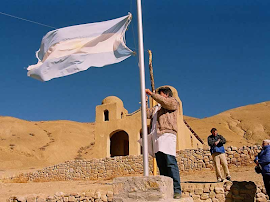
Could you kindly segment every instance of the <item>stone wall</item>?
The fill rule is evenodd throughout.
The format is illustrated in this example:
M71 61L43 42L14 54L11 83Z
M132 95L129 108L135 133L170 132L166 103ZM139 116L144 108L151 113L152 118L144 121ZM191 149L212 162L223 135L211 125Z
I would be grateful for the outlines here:
M266 193L265 187L261 184L256 184L253 182L245 182L247 181L240 182L236 181L230 182L232 181L228 181L221 183L182 183L183 196L191 196L195 202L251 202L256 201L261 202L265 201L265 202L269 199Z
M68 161L62 164L49 167L34 172L23 174L7 179L7 181L18 182L25 182L32 181L37 182L67 180L83 180L112 179L116 177L132 175L133 176L143 174L143 166L142 155L138 156L126 156L109 158L86 160L80 160ZM233 182L227 181L222 183L181 183L183 192L183 196L187 196L192 197L195 202L226 202L242 202L256 201L261 202L269 200L263 184L254 184L254 182ZM7 200L9 202L29 202L33 201L38 202L64 202L89 201L102 202L113 201L113 192L101 193L98 190L81 193L71 194L57 193L53 196L39 196L35 195L27 196L14 196ZM186 150L177 152L177 158L180 170L183 172L188 172L198 170L208 170L213 169L212 162L212 158L209 150L197 149L199 150ZM253 165L253 158L261 151L261 146L245 146L240 148L232 147L226 148L226 155L229 166L242 166ZM149 156L150 175L152 171L152 158Z
M78 180L95 180L102 179L100 180L111 179L118 177L132 175L139 175L143 174L143 160L142 155L136 156L129 155L131 156L122 156L109 158L86 160L77 160L67 161L64 163L44 168L44 169L29 173L22 174L5 180L7 181L18 182L23 182L32 181L36 182L55 181ZM185 150L177 152L177 159L180 171L189 172L189 171L213 169L212 158L209 150L198 149L196 150ZM229 167L234 166L244 166L253 164L254 157L260 151L261 147L259 146L244 146L240 148L232 147L226 148L226 154ZM152 172L152 158L149 156L149 165L150 175Z
M191 197L196 202L251 202L255 201L258 202L265 202L269 199L266 193L265 187L261 184L256 184L253 182L233 182L227 181L220 183L181 183L183 193L183 197ZM52 196L37 195L21 196L13 196L8 199L7 198L7 202L69 202L77 202L81 201L88 202L109 202L114 200L114 192L110 191L106 193L102 192L98 190L91 190L81 193L66 194L61 192L56 193Z
M8 199L7 198L7 202L82 202L80 201L87 202L112 202L113 200L113 192L111 191L106 192L108 193L102 193L102 192L97 190L97 191L90 190L90 191L79 193L66 194L62 192L58 192L53 195L54 196L38 195L16 196L13 196Z
M191 171L205 169L213 169L213 163L211 155L209 151L210 150L203 149L200 149L196 150L186 150L178 151L177 157L176 157L178 162L179 168L182 171ZM231 146L226 148L226 154L227 160L229 167L234 166L244 166L252 164L255 157L261 150L261 146L254 145L256 146L244 146L239 148Z

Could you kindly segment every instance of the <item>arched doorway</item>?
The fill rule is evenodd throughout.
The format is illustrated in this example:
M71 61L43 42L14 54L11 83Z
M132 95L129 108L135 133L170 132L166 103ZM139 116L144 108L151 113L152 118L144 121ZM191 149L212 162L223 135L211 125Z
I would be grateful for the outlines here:
M121 130L123 131L119 131L112 133L112 134L110 138L110 155L111 157L118 156L125 156L129 155L129 138L128 134L125 131Z

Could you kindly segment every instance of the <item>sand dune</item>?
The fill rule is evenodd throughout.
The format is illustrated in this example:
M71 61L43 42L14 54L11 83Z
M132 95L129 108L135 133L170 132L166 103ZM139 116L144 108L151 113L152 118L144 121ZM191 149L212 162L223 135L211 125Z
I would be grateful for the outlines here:
M0 170L11 169L16 169L37 168L51 165L63 162L71 159L80 158L83 151L89 149L94 143L94 123L80 123L69 121L50 121L34 122L26 121L10 117L0 117Z
M0 171L11 170L19 170L39 168L61 163L67 160L78 159L82 158L87 159L95 158L94 141L94 123L81 123L70 121L48 121L34 122L22 120L11 117L0 117ZM197 134L206 142L209 131L212 127L216 127L219 131L228 141L227 146L231 145L236 146L260 144L263 139L270 138L270 101L252 105L250 105L226 111L212 117L200 119L185 116L185 119Z
M186 120L196 133L207 143L207 138L210 134L211 127L217 128L219 133L224 136L227 140L227 145L240 146L244 145L248 145L261 144L262 140L270 138L270 101L257 104L245 106L233 109L226 111L214 116L206 118L200 119L193 119L187 118Z

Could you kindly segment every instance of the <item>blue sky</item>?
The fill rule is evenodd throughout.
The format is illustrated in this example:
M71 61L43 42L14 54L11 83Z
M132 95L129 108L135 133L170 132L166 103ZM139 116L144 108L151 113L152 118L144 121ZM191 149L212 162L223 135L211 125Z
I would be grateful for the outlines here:
M201 118L212 116L229 109L270 100L269 90L270 86L270 0L225 0L221 1L211 0L168 1L142 0L143 11L144 43L145 50L151 49L153 53L153 61L155 81L155 86L170 85L176 88L182 101L185 115ZM140 82L138 64L138 57L132 57L120 63L100 68L91 68L86 71L69 76L45 82L35 80L26 76L28 66L36 63L35 53L39 48L43 36L53 29L13 18L0 14L0 50L1 60L0 89L0 116L10 116L32 121L49 120L70 120L82 122L95 122L95 106L100 104L105 97L113 95L123 100L125 108L131 113L140 107ZM126 34L127 45L133 50L138 49L136 0L119 0L115 1L103 0L48 0L44 1L36 0L0 0L0 12L5 13L59 28L79 24L103 21L124 16L130 11L133 15L133 19ZM148 55L145 51L146 83L146 87L151 88L148 67Z

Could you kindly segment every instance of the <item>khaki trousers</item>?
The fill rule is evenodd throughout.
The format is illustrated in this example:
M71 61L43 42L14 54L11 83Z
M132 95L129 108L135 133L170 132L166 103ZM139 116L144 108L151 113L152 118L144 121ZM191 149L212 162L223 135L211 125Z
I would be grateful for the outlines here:
M216 175L217 179L223 179L221 175L220 168L220 164L222 165L225 176L225 177L230 176L230 175L227 162L226 158L225 153L213 153L212 156L214 164L215 169L216 171Z

